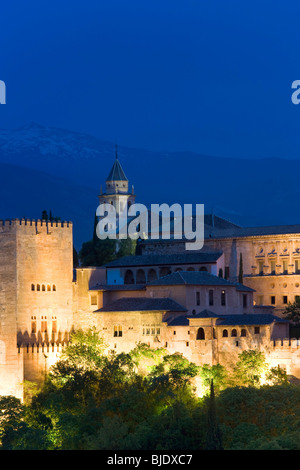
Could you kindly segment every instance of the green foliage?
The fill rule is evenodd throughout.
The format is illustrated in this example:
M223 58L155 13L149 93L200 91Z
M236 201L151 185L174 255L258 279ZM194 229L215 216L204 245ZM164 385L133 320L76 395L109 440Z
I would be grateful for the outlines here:
M300 297L296 296L295 300L293 303L289 302L287 306L283 312L283 315L285 315L286 319L291 321L294 325L299 325L300 323Z
M202 382L207 391L210 391L211 383L213 380L214 388L214 392L218 393L221 390L228 386L228 374L224 366L219 364L211 366L205 364L199 368L199 375L202 380Z
M216 411L215 400L213 380L211 380L210 387L210 395L208 400L207 421L206 447L206 450L223 450L222 444L222 440L221 433L218 422L217 417Z
M107 238L102 240L98 238L96 233L97 219L95 215L93 235L91 240L83 243L80 251L79 252L79 259L81 266L102 266L116 259L129 255L134 255L136 251L136 241L129 238L120 240L116 239L116 240Z
M256 350L247 350L242 352L239 356L239 360L234 368L234 374L237 384L245 385L250 386L259 386L262 376L263 372L267 369L267 366L264 353Z
M300 399L299 386L288 384L284 372L280 369L271 369L267 378L270 384L281 384L259 386L261 374L265 367L264 356L255 351L248 351L241 354L235 370L238 386L234 387L228 385L227 371L220 365L198 367L179 354L169 354L163 349L154 350L143 344L139 344L128 354L105 353L105 344L95 329L73 332L70 345L65 349L61 358L51 370L41 390L33 390L25 406L13 397L0 397L0 425L1 449L22 450L170 450L231 449L237 450L268 449L300 449ZM210 393L201 399L195 394L194 380L200 380L210 388Z

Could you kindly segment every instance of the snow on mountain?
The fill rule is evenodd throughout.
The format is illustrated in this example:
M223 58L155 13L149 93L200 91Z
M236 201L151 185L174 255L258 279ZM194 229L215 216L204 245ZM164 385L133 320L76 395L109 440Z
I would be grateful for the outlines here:
M149 205L153 203L174 203L189 204L204 203L206 213L213 211L217 214L242 225L266 225L299 223L300 216L298 208L300 197L298 178L300 167L300 160L289 161L285 159L234 159L201 155L190 152L154 152L143 149L133 148L118 145L118 155L130 185L133 183L137 201ZM87 134L32 123L12 130L0 130L0 217L22 217L24 212L30 217L39 218L42 210L50 209L67 220L74 220L74 237L78 246L89 237L92 229L94 213L97 207L100 187L105 188L105 182L115 158L115 143L106 141Z

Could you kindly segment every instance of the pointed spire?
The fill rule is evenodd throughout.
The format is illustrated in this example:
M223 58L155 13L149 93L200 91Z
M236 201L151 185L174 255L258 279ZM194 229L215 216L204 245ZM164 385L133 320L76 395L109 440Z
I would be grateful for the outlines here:
M117 145L115 147L115 161L108 177L106 180L107 181L128 181L121 165L118 158Z

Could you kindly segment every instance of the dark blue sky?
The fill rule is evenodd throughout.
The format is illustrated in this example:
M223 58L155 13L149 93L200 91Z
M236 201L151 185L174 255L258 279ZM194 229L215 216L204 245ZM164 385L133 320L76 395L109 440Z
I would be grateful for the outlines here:
M237 0L105 0L68 1L62 0L11 0L1 4L1 46L0 79L7 83L7 104L0 107L0 128L13 128L33 121L39 123L88 133L124 145L155 150L190 150L210 155L241 157L271 157L300 158L300 107L291 103L291 83L300 77L300 3L295 1Z

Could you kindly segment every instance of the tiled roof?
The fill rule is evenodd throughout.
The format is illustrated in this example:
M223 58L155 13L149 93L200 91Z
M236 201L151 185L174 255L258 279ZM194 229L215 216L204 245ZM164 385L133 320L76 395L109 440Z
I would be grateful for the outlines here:
M117 157L116 158L112 168L110 172L108 177L107 177L106 181L128 181L128 180L119 161Z
M300 224L295 225L286 225L270 226L248 227L235 227L226 229L212 228L205 233L205 238L229 238L236 237L234 238L244 237L265 236L272 235L295 234L300 234Z
M222 255L222 251L210 252L188 253L167 254L163 255L158 254L148 255L126 256L108 263L105 267L123 267L165 265L193 264L208 263L213 263L217 261Z
M88 290L93 291L132 291L143 290L147 289L145 284L97 284L95 285Z
M134 298L128 297L130 298L122 298L115 301L108 305L97 310L97 312L114 312L143 311L167 311L186 312L187 310L182 306L173 300L169 298L146 298L140 297Z
M243 326L256 325L254 326L263 325L268 325L274 322L279 323L288 323L288 320L286 320L271 314L243 314L221 315L217 315L212 312L204 311L196 315L183 315L176 318L168 322L168 326L189 326L189 318L217 318L216 323L217 326Z
M265 325L270 324L274 322L281 323L289 323L288 320L279 317L271 314L244 314L236 315L225 315L223 319L221 315L217 321L217 325L224 325L222 326L229 325Z
M151 286L158 285L197 285L220 286L234 286L237 290L244 291L253 292L254 290L248 287L241 284L232 282L220 277L216 276L204 271L178 271L162 277L147 284L147 285Z

